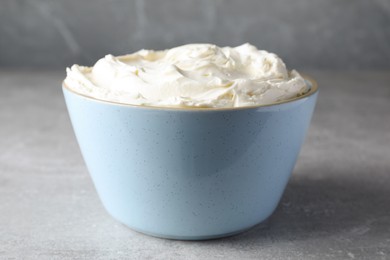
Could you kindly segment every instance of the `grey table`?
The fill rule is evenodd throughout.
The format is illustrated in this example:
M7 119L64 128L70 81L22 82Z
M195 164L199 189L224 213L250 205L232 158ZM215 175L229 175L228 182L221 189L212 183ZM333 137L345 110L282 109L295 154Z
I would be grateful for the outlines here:
M0 71L0 259L191 259L390 259L390 71L378 72L339 72L307 71L320 82L320 95L313 121L290 182L278 208L269 220L243 234L223 239L199 242L174 241L155 238L132 231L114 220L106 213L99 201L80 154L65 107L60 87L65 72L38 72Z

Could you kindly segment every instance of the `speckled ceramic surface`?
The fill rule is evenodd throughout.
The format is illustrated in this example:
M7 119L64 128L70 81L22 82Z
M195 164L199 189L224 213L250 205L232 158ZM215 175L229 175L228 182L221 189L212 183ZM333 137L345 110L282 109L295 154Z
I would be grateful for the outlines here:
M76 94L63 87L64 95L75 133L84 158L100 198L108 212L119 221L140 232L160 237L179 239L206 239L226 236L245 230L259 223L272 214L280 199L295 163L313 112L317 96L316 88L302 98L276 105L242 109L212 110L184 110L135 107L99 101Z

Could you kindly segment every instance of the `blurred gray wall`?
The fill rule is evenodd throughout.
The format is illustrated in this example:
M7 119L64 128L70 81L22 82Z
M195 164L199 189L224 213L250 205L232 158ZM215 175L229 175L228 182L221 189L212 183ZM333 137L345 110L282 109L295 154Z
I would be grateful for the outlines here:
M290 67L301 68L344 69L390 69L390 0L266 0L140 0L0 0L0 67L65 67L74 63L90 65L106 54L110 53L116 55L130 53L142 48L164 49L187 43L204 42L233 46L248 42L280 55Z

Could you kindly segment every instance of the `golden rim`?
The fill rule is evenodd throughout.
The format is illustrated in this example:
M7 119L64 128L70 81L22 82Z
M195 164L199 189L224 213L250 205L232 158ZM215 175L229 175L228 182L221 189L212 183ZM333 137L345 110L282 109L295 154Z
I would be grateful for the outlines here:
M264 107L268 107L288 103L303 99L308 97L314 94L318 91L318 85L316 81L309 76L305 75L306 74L301 74L304 79L309 82L311 86L309 90L305 93L299 96L289 99L281 101L268 104L264 104L251 106L235 107L216 108L210 107L179 107L159 106L143 105L139 105L123 103L112 101L104 100L96 98L83 94L77 92L68 87L63 81L62 87L68 91L79 96L89 99L94 101L101 102L108 104L131 107L136 108L144 108L158 110L164 110L187 111L218 111L237 110L254 109Z

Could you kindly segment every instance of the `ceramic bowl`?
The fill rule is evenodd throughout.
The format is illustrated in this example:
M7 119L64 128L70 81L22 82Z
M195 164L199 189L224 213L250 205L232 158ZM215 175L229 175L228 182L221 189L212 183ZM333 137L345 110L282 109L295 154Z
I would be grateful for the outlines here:
M241 108L214 109L210 108L193 108L185 109L136 106L103 101L77 94L63 84L63 90L69 114L82 154L99 196L106 210L116 219L134 230L154 236L174 239L197 240L223 237L241 232L261 222L271 215L278 204L295 164L315 106L318 90L316 83L312 79L305 78L311 87L307 93L294 99L270 105Z

